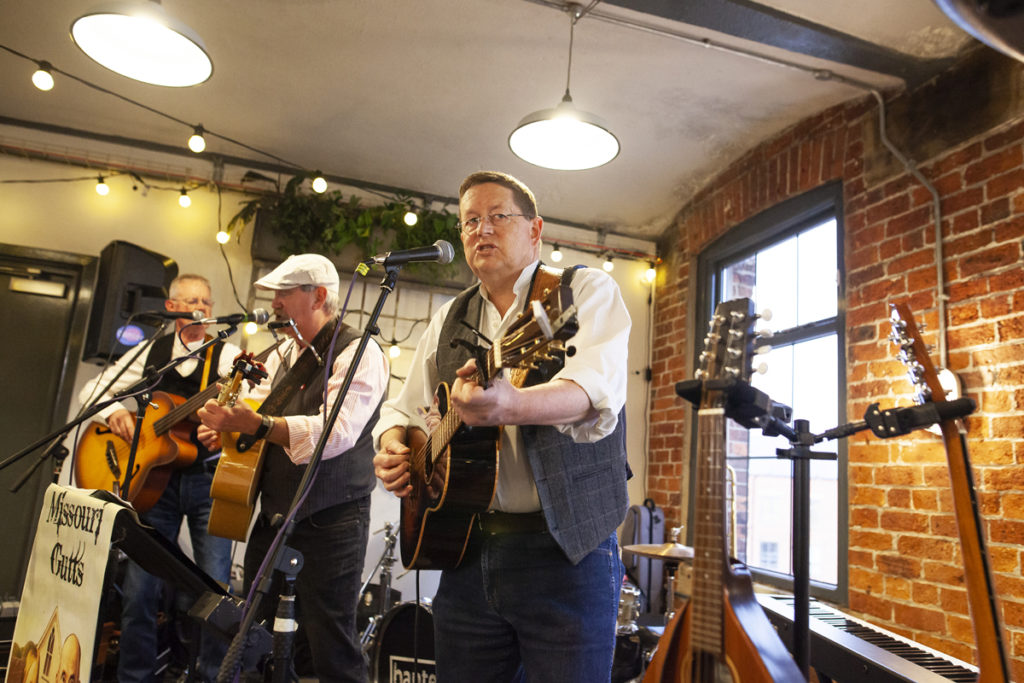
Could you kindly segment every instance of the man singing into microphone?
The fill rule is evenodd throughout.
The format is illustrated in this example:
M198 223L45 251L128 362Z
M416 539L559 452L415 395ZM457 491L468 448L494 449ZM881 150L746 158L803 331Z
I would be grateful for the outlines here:
M212 578L226 584L230 579L231 540L207 535L207 523L211 505L209 490L220 446L216 441L198 442L196 424L184 420L188 437L198 452L195 461L187 468L174 470L158 501L148 510L139 515L141 519L171 541L176 542L183 517L187 521L195 562ZM117 680L123 682L152 681L158 659L157 616L162 581L129 559L123 585L120 649ZM188 355L205 341L205 325L194 323L193 318L176 318L174 333L157 338L148 351L137 358L130 352L83 387L78 399L84 404L107 399L142 378L146 368L161 368L172 359ZM240 352L237 346L223 341L209 347L200 357L184 361L166 374L157 389L187 399L230 372L233 360ZM165 307L169 314L200 312L199 318L211 317L213 303L209 281L200 275L182 274L172 281ZM128 444L132 442L135 421L133 413L120 403L114 403L99 413L97 419L105 419L112 433ZM212 680L226 649L224 644L211 637L203 638L200 653L200 674ZM97 387L106 387L105 393L98 398L92 395ZM124 372L107 388L109 378L116 376L126 366ZM131 488L143 486L148 482L135 480Z
M325 425L359 345L359 333L338 320L338 275L331 261L317 254L293 255L254 285L274 292L272 307L276 321L293 320L292 338L267 360L269 378L250 392L250 397L263 401L259 414L241 403L229 408L211 401L198 411L203 423L200 433L235 431L261 438L267 443L261 480L261 510L247 542L244 579L249 587L279 527L275 524L286 514L324 428L329 431L319 470L297 513L289 546L303 554L304 564L295 581L296 607L301 635L296 642L296 665L303 674L302 640L307 640L314 674L321 681L366 681L366 670L354 624L368 534L370 494L374 486L372 432L390 375L387 358L375 341L368 344L334 424ZM273 617L276 600L263 601L263 618ZM281 592L279 579L271 591L272 598Z

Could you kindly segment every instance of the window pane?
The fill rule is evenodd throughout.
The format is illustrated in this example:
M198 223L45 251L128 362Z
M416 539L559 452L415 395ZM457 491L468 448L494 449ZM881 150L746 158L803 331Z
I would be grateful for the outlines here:
M734 459L728 464L737 472L736 504L737 544L741 559L750 566L787 574L792 572L792 461L777 458L776 449L790 447L788 441L781 437L767 437L757 430L729 430L730 437L748 440L749 463ZM777 348L759 357L769 367L765 375L754 375L751 384L778 402L791 406L795 418L808 420L811 432L820 432L835 426L837 413L837 335L831 335ZM810 575L813 580L834 585L838 580L836 528L838 523L837 494L838 467L836 461L811 461L811 502ZM814 445L814 452L836 452L835 441ZM730 444L729 453L738 452Z
M836 316L837 309L838 284L837 280L836 221L833 219L801 233L798 237L798 254L797 269L799 282L798 287L798 311L797 324L801 325ZM777 330L787 327L775 322Z

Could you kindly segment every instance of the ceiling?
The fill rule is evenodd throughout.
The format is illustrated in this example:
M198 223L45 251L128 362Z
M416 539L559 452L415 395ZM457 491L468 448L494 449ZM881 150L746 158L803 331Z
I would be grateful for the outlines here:
M865 89L824 76L832 74L878 89L913 87L949 66L950 60L972 40L928 0L603 0L576 23L570 90L576 107L602 117L621 141L621 154L604 167L582 171L552 171L531 166L512 155L506 139L519 120L533 111L554 107L565 92L570 20L561 0L165 0L162 7L200 34L215 64L212 78L197 87L178 89L141 84L107 71L80 52L68 37L71 20L93 5L76 0L5 0L0 7L0 44L151 108L247 145L249 149L208 134L206 161L182 155L181 164L200 176L212 177L211 155L279 165L273 157L335 177L441 197L455 197L459 181L472 170L495 169L511 172L533 188L546 218L649 240L661 235L680 206L726 165L761 140L819 110L865 94ZM117 136L182 150L191 131L181 124L59 75L54 90L40 93L29 83L34 64L0 49L0 143L16 133L30 139L44 129L71 129L101 136Z

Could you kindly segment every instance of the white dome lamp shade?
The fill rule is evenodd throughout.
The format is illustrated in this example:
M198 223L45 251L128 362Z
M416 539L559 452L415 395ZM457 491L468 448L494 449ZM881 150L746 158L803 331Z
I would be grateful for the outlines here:
M565 93L561 103L552 109L541 110L524 117L508 137L508 144L513 153L527 162L541 167L558 170L581 170L599 167L613 160L620 151L619 141L604 122L595 115L575 109L570 93L570 87L573 41L575 24L584 15L581 6L571 2L567 7L571 17L568 66Z
M209 79L213 70L212 61L201 38L188 26L167 14L158 2L140 0L135 2L112 3L93 10L76 19L71 25L71 34L74 42L88 56L101 65L115 72L141 82L168 87L186 87L199 84Z

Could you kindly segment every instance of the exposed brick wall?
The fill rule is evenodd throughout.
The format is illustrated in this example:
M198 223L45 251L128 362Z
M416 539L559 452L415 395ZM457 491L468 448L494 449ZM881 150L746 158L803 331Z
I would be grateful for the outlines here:
M702 248L737 224L786 199L839 178L843 184L846 285L848 420L859 419L870 403L878 401L884 408L911 403L911 388L889 340L888 302L907 301L918 323L926 323L925 341L935 346L938 313L931 194L888 156L878 143L875 99L867 97L817 114L745 154L684 207L660 248L665 260L657 290L652 394L649 490L673 527L685 522L687 471L688 408L674 395L674 382L693 375L685 343L693 260ZM919 167L940 192L947 307L949 365L980 408L969 420L969 446L1016 681L1024 679L1024 397L1024 120L1017 117L936 153ZM944 449L939 438L919 431L905 438L882 441L862 432L849 440L849 610L924 644L973 662L973 642Z

